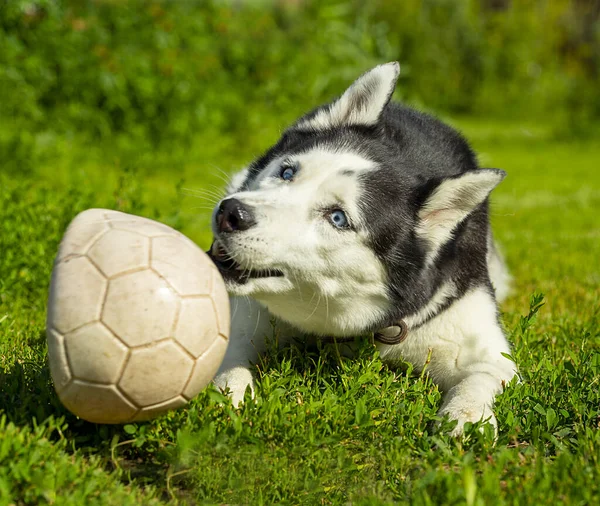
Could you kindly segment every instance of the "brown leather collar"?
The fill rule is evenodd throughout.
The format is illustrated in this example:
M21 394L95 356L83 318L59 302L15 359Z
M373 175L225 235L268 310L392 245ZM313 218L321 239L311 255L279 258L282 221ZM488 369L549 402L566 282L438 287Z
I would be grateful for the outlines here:
M398 320L392 325L376 331L373 335L374 340L387 345L394 345L402 342L408 337L408 325L402 320ZM326 336L320 338L322 341L330 343L342 343L354 341L355 337L342 337Z

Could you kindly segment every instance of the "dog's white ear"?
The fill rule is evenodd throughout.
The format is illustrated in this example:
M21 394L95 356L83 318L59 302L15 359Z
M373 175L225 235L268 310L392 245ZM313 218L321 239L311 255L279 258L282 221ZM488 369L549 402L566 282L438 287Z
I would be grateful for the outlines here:
M320 109L314 116L302 119L295 127L304 130L323 130L341 126L360 125L371 126L376 124L384 108L391 99L399 74L400 67L396 61L375 67L358 78L344 93L341 97L331 104Z
M434 258L440 247L450 239L456 227L478 206L483 203L490 193L506 176L505 172L499 169L481 169L467 172L458 176L443 180L433 191L422 206L418 214L419 221L417 229L417 234L428 242L431 248L430 258Z

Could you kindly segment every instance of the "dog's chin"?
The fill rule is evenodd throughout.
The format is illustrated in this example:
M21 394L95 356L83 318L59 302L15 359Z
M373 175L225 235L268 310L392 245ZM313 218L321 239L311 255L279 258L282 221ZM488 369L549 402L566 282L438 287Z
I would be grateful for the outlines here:
M269 278L252 278L242 283L238 283L235 281L225 281L225 286L229 295L238 297L245 296L251 297L261 302L266 302L273 296L278 296L287 294L294 289L288 279L284 277L271 277Z

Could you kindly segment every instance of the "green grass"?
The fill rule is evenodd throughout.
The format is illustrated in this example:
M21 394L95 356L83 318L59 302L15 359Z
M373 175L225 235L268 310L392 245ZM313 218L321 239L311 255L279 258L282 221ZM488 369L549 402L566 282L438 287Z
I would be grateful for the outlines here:
M54 393L46 362L44 327L46 294L53 257L65 226L78 211L94 206L110 207L159 219L183 231L205 248L209 243L209 201L186 195L185 188L215 190L222 186L221 173L242 165L276 138L276 129L268 125L252 134L241 152L223 144L200 144L186 152L138 153L134 150L65 142L32 174L0 178L0 504L150 504L154 503L305 504L595 504L600 498L600 228L598 213L600 206L600 147L597 142L560 142L545 127L486 123L463 119L454 122L471 138L484 166L502 167L510 174L493 195L492 218L514 276L514 293L501 309L523 382L510 384L495 405L500 434L495 445L491 434L470 428L467 441L456 441L433 429L441 395L425 376L413 376L410 366L398 372L386 369L367 345L355 360L340 358L330 344L317 351L298 343L295 347L271 351L257 367L258 382L257 401L235 410L220 393L208 388L190 406L145 424L102 426L81 421L63 409Z

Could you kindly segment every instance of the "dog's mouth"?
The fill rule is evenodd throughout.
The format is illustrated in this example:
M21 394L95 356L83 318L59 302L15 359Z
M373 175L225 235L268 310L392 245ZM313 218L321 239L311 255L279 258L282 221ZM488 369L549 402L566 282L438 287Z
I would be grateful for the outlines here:
M214 241L210 249L207 253L223 277L227 281L233 281L239 283L244 283L251 279L275 277L283 277L284 273L277 269L252 269L244 268L236 262L221 243Z

